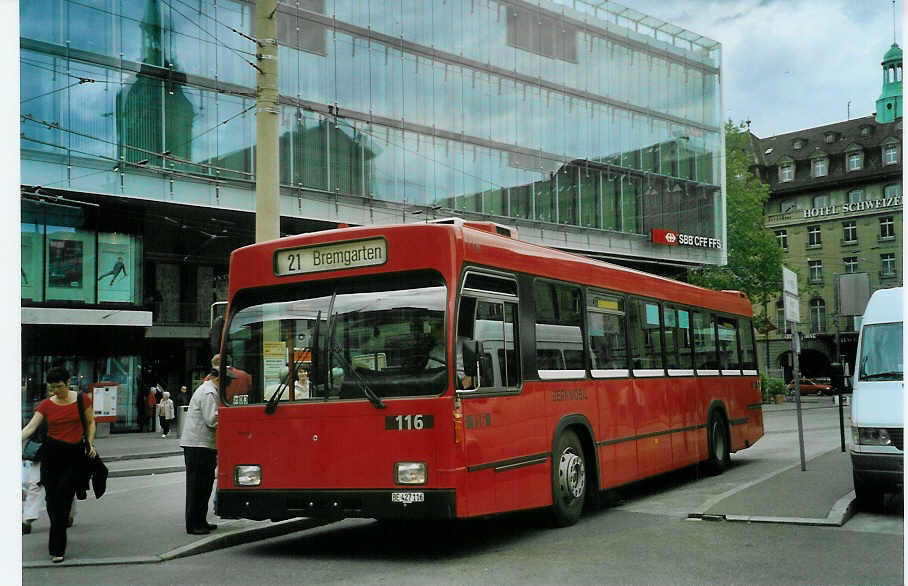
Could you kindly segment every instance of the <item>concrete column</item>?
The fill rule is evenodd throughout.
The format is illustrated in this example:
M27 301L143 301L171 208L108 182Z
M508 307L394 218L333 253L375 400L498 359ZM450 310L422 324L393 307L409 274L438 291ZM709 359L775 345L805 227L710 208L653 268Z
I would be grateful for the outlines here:
M258 0L255 7L256 37L259 43L257 58L259 70L257 77L256 173L256 243L280 237L279 168L279 145L280 111L278 103L278 91L277 0Z

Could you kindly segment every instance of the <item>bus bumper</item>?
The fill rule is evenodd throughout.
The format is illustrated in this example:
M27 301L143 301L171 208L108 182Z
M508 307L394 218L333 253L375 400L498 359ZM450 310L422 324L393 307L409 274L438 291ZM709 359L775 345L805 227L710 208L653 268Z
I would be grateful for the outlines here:
M332 518L429 519L452 519L456 517L455 490L402 490L356 490L334 491L308 490L217 490L216 514L223 518L240 518L277 521L300 517Z

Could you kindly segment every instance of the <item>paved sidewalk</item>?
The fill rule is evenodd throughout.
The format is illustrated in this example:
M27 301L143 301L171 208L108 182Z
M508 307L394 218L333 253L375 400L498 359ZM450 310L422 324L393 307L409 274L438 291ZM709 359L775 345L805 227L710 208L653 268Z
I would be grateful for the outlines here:
M838 448L806 462L806 470L802 471L799 462L770 475L738 488L732 494L722 495L712 503L708 503L703 517L720 517L730 521L762 522L842 526L853 513L854 499L850 457L847 451L843 452Z

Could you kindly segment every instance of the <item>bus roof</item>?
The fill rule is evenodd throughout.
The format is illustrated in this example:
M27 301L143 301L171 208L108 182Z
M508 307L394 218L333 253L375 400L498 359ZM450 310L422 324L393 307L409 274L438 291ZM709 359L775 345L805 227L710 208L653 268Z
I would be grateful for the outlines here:
M571 282L618 292L628 293L702 307L734 314L751 316L752 309L745 295L736 291L715 291L649 273L522 241L493 228L493 223L452 222L353 227L322 231L258 243L237 249L231 254L230 296L245 288L280 284L305 278L319 278L366 274L422 268L436 268L456 280L457 262L531 274L539 277ZM273 260L275 251L338 242L362 240L370 237L383 237L388 243L388 262L381 266L354 268L290 277L275 277Z

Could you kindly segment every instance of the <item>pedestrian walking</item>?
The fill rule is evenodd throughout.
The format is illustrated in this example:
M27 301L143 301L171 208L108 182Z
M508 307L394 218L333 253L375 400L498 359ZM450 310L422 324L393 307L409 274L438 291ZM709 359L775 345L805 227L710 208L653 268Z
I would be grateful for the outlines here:
M170 399L170 393L164 390L161 402L158 405L158 413L162 432L163 432L161 437L166 439L170 429L171 421L175 419L175 410L174 401Z
M219 372L213 369L208 377L195 391L189 403L186 421L184 422L180 445L183 449L186 473L185 528L188 534L199 535L209 533L218 526L207 522L207 506L212 492L217 461L216 440L216 433L218 422L219 390Z
M87 488L85 457L93 458L97 455L94 447L95 425L90 395L83 395L81 403L84 415L84 434L86 445L82 444L83 432L82 417L79 412L79 393L68 389L69 373L64 367L54 367L48 371L46 379L53 395L39 404L33 417L23 429L21 434L23 443L35 433L43 421L47 420L47 437L41 449L41 483L45 489L46 506L51 523L48 546L52 563L59 563L64 560L67 539L66 532L73 496L79 494L82 499Z
M26 442L23 448L22 457L22 534L30 534L34 521L38 520L42 507L42 503L45 499L45 490L41 484L40 469L41 448L47 436L47 423L45 419L38 427L36 431ZM67 528L73 525L76 512L76 503L73 499L67 524Z
M152 386L149 390L146 400L146 407L145 414L147 419L148 431L152 432L155 431L155 420L157 400L156 399L156 387Z

